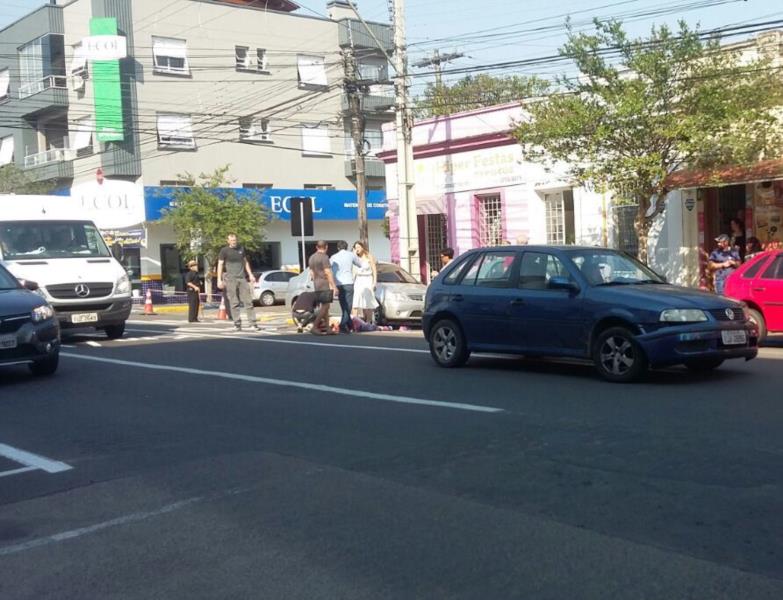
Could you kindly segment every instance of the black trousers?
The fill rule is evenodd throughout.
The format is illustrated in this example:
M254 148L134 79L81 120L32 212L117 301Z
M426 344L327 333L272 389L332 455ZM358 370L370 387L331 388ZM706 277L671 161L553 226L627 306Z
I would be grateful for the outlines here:
M196 322L198 319L198 315L200 303L199 295L196 291L192 289L188 289L187 295L188 303L188 322Z
M351 313L354 293L354 284L347 284L345 285L338 285L338 298L342 313L340 328L344 330L352 330L353 328Z

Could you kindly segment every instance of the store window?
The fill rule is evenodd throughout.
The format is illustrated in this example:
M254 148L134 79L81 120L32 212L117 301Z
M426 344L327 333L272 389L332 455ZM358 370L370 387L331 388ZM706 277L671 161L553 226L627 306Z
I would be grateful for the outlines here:
M162 283L164 292L184 291L184 275L186 267L178 249L174 244L160 244L161 270Z
M263 271L279 269L281 266L281 242L267 242L262 243L258 251L248 252L248 259L251 266L251 270L255 273L259 273Z

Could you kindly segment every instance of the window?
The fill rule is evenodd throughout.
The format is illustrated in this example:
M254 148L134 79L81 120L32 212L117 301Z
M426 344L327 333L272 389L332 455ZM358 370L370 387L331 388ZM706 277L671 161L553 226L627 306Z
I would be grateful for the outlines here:
M254 56L249 46L235 46L236 69L243 71L255 71L267 73L267 54L266 49L257 48Z
M361 81L371 84L388 81L388 62L383 58L379 58L368 57L359 61L358 66L358 74Z
M308 190L335 190L334 186L329 184L317 184L309 183L303 185L303 189Z
M0 69L0 102L4 101L9 99L10 79L10 72L8 68Z
M328 129L328 127L303 125L301 129L302 141L302 154L308 156L331 156L331 146Z
M447 245L447 219L445 214L430 214L424 215L425 225L426 260L431 270L441 270L441 252Z
M187 58L187 49L186 40L172 38L156 37L153 36L152 40L153 48L153 53L154 71L160 73L183 75L190 75L189 66Z
M573 194L572 190L564 190L566 191L545 195L545 213L547 240L548 245L563 245L575 243L574 209Z
M87 156L93 153L93 132L95 128L94 122L89 118L84 118L75 121L73 129L70 134L71 143L71 147L76 153L77 157Z
M292 272L286 272L281 271L275 272L269 274L265 277L265 281L272 282L287 282L296 274Z
M773 260L767 268L762 275L762 279L775 279L779 280L783 279L783 255L779 255Z
M160 180L160 187L189 187L189 182L182 180Z
M160 148L183 148L192 149L196 147L195 139L192 130L191 116L180 114L157 114L157 121L158 143Z
M11 136L0 138L0 167L12 163L14 159L14 136Z
M269 119L253 116L241 118L239 121L240 141L249 143L251 142L255 143L259 142L272 143L271 136Z
M86 80L88 76L87 65L87 58L81 43L74 46L74 52L69 70L71 77L71 86L74 91L84 91Z
M20 85L19 90L19 98L24 98L51 88L67 88L67 81L65 63L64 38L62 34L47 34L21 47L18 52Z
M548 283L551 278L555 276L564 276L569 277L569 274L562 262L555 256L550 254L534 252L525 252L521 260L519 279L519 286L521 289L544 290L548 288Z
M747 279L754 278L758 273L763 265L767 262L767 258L759 258L756 262L747 269L743 275L743 278Z
M368 155L374 155L382 150L383 142L383 135L380 127L370 127L365 129L364 134L365 148Z
M456 283L462 273L465 271L466 267L472 263L474 257L469 256L466 258L464 258L453 267L446 276L442 282L447 285L452 285Z
M502 210L502 204L500 195L490 195L486 196L477 197L478 218L479 232L479 243L481 247L498 246L503 244Z
M327 87L328 85L323 56L305 55L301 54L297 56L298 78L299 87Z
M462 285L474 285L480 287L505 288L510 287L512 272L512 268L515 261L516 254L513 252L492 252L485 254L471 266L462 281Z
M264 183L243 183L242 188L246 189L250 189L263 190L270 189L274 186L272 184Z

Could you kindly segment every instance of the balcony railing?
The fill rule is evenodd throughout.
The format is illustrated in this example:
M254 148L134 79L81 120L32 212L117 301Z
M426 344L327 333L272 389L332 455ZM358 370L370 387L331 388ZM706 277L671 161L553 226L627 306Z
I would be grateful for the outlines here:
M20 86L18 92L20 100L26 98L52 88L59 89L67 89L67 77L65 76L50 75L40 80Z
M76 152L68 148L61 149L57 148L55 148L24 157L24 168L31 168L51 163L68 161L76 159Z

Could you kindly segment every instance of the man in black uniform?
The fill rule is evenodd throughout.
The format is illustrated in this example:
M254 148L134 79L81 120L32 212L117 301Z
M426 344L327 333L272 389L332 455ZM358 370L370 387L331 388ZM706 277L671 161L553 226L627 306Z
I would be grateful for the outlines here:
M245 272L252 283L256 281L246 256L244 248L238 244L236 234L230 234L227 239L228 245L219 252L217 276L219 289L226 291L236 332L242 330L241 321L240 305L244 305L251 330L259 331L253 306L252 288L245 276Z
M198 262L192 259L188 264L189 270L186 274L185 281L187 291L188 307L188 323L198 322L198 316L200 301L200 279L198 273Z

